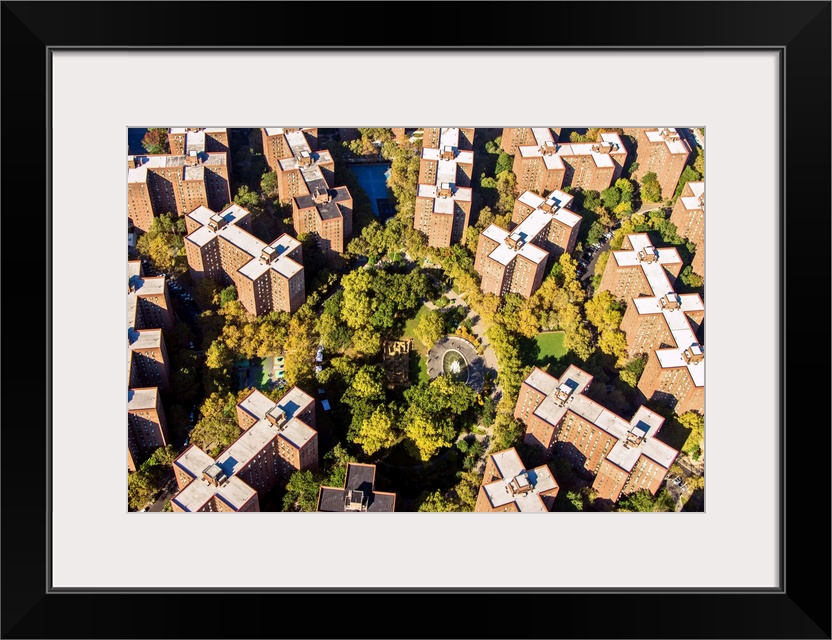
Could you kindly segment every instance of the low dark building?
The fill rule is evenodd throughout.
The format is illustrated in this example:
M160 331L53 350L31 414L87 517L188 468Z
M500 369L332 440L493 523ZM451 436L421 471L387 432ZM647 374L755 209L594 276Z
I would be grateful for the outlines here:
M321 486L318 499L317 512L393 512L395 508L396 493L377 492L374 488L376 466L371 464L348 463L344 488Z

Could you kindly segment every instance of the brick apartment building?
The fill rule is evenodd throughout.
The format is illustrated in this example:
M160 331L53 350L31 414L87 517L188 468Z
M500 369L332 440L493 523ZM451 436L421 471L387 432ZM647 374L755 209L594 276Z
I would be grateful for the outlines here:
M527 471L515 448L489 454L475 508L475 512L548 512L552 510L559 488L548 467L544 465Z
M284 481L296 470L316 470L318 463L318 442L315 427L315 403L312 397L296 387L292 388L276 403L255 389L237 405L238 423L243 432L238 439L214 459L197 446L191 445L172 463L179 491L170 502L174 512L260 511L260 499L280 482Z
M128 422L128 470L133 471L158 448L166 446L170 441L164 412L158 388L128 388L128 402L127 406Z
M167 445L170 440L167 429L164 411L159 394L159 388L166 389L169 385L169 363L161 328L169 328L173 326L170 299L164 276L154 277L144 277L141 261L128 261L128 297L127 320L128 342L128 402L127 406L128 460L128 469L133 472L156 448Z
M680 196L676 202L671 214L670 220L677 228L677 233L696 245L696 250L691 265L693 272L704 277L704 219L705 197L703 180L686 183Z
M574 249L582 218L567 208L573 199L571 195L555 190L545 199L530 191L526 191L516 200L512 220L517 226L510 232L494 224L489 225L479 236L474 268L481 277L481 288L483 292L498 295L517 293L528 298L540 287L549 256L556 257L565 252L569 253Z
M648 360L637 387L646 398L666 402L679 414L692 409L704 414L704 350L696 335L704 319L704 305L699 294L677 294L672 287L681 266L681 261L675 248L657 249L651 245L647 234L631 234L626 237L622 251L612 251L598 291L608 290L629 304L620 327L626 333L629 353L648 353Z
M521 191L529 190L539 194L569 186L576 188L601 191L607 188L620 176L627 159L627 151L617 133L600 133L600 141L587 143L558 143L549 128L531 128L531 144L517 144L512 168L517 178L517 188ZM523 134L528 140L529 134ZM504 129L503 137L507 135Z
M517 146L526 145L533 145L538 144L534 128L503 128L503 132L501 138L501 149L510 155L515 155ZM555 128L548 127L542 128L550 131L551 141L558 142L561 131L560 127Z
M129 310L135 305L135 311L130 311L130 317L135 317L134 324L135 329L157 328L161 327L169 330L173 328L173 315L169 292L164 276L149 277L144 275L140 260L128 261L128 304Z
M338 487L320 486L317 507L317 512L395 512L396 493L379 492L375 490L375 478L376 466L372 464L365 464L352 462L347 465L344 487Z
M599 497L616 503L621 496L647 488L655 496L678 452L655 438L663 423L663 418L642 405L629 422L584 395L592 381L592 375L571 364L559 379L538 368L534 369L522 384L514 414L526 427L524 442L544 448L547 453L566 459L576 468L582 468L594 475L593 488Z
M170 144L178 150L182 149L182 153L128 156L128 221L136 228L145 232L150 228L154 216L164 213L182 216L201 205L218 211L231 201L227 133L225 129L197 130L171 129L175 132Z
M264 147L269 165L277 174L279 199L285 203L292 203L293 225L297 233L307 233L315 235L319 249L330 259L345 251L346 245L352 234L353 216L353 198L346 186L334 187L334 161L328 150L317 151L317 128L295 129L276 127L262 129Z
M229 136L227 128L204 128L185 127L181 128L169 128L167 137L171 155L188 155L192 152L225 153L230 154Z
M668 280L672 287L682 268L682 260L675 248L657 248L652 245L647 234L629 234L625 239L621 251L612 251L597 291L610 291L616 298L625 302L638 296L653 296L653 288L647 277L657 270L653 269L644 270L644 265L656 264L666 271Z
M185 217L187 234L184 244L191 277L195 282L208 276L219 283L236 285L239 300L249 313L258 315L272 311L295 312L306 300L301 243L287 234L283 234L268 245L250 233L250 212L234 203L219 214L202 205Z
M318 128L300 128L268 127L261 130L263 149L267 164L271 171L279 172L279 160L294 157L288 135L301 131L311 152L318 151ZM288 198L284 201L288 202Z
M632 172L632 176L640 181L647 172L655 172L660 185L663 198L669 198L673 196L681 174L687 162L691 152L690 146L680 135L675 128L662 127L649 129L641 128L629 130L630 134L637 138L636 160L638 167L636 171Z
M471 184L473 168L473 128L425 128L415 206L414 227L427 237L429 245L435 247L448 247L461 241L468 226L471 211L472 193Z

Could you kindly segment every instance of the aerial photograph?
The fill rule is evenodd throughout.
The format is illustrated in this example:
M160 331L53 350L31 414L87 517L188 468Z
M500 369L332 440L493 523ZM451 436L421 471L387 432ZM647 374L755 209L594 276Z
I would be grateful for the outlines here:
M508 127L152 127L127 129L127 509L132 512L699 512L705 511L704 216L704 127L656 126Z

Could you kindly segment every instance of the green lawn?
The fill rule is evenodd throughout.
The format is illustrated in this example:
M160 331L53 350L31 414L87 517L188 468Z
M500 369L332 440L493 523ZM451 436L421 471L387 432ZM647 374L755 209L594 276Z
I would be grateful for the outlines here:
M535 338L540 350L537 361L538 366L544 367L565 355L567 352L563 345L564 339L564 332L559 331L547 332L538 334Z
M426 353L426 348L416 336L415 331L418 324L421 319L429 310L424 304L419 310L414 318L409 319L406 323L402 336L403 339L412 338L413 340L414 347L419 350L420 354Z
M415 317L410 319L406 322L402 337L404 339L412 339L413 348L416 353L418 372L418 382L429 381L429 377L427 371L426 358L428 347L422 344L420 340L415 336L415 331L419 321L429 310L426 306L422 306L417 313ZM412 371L411 375L416 372Z

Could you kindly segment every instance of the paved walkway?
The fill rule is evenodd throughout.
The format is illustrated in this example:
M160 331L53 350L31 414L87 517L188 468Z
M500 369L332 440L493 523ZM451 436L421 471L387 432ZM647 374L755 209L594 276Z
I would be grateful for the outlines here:
M468 377L467 384L477 391L481 391L483 387L483 361L472 344L466 340L459 337L450 335L442 338L429 350L427 360L428 375L432 379L444 372L443 365L445 354L449 351L456 351L465 359L468 369Z

